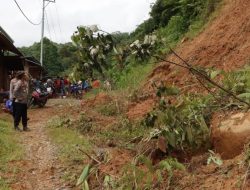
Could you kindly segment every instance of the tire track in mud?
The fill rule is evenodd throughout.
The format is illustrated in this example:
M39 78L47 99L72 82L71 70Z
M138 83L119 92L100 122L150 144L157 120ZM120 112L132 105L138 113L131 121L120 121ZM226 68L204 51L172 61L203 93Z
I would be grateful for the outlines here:
M25 152L25 158L18 165L19 172L16 177L16 183L12 185L12 189L15 190L61 190L65 189L65 186L60 179L60 173L62 173L62 169L59 164L58 160L56 156L56 147L51 143L49 138L46 133L45 127L46 123L53 113L53 108L48 107L41 109L34 109L30 111L29 116L31 119L29 122L29 127L32 131L20 133L21 144L24 148Z

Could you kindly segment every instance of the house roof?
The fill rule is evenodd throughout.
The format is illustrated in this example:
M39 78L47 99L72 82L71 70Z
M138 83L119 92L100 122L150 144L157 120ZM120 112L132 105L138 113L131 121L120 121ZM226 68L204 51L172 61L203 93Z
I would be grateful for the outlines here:
M4 34L8 39L11 43L14 43L14 41L2 27L0 25L0 32Z
M4 56L0 57L0 64L4 64L9 70L16 70L14 71L20 70L24 70L23 64L22 61L19 56Z
M37 67L41 69L43 69L43 67L42 67L40 62L34 57L24 57L26 61L27 62L31 65L29 66Z
M7 33L0 27L0 49L5 51L9 51L17 55L22 56L23 56L21 52L14 46L13 41Z

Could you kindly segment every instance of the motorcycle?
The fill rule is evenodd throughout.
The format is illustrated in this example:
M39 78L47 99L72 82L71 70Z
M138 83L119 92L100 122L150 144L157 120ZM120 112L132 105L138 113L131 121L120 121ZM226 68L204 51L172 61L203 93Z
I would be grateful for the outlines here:
M55 89L53 85L48 85L48 83L46 83L45 82L44 87L48 93L49 94L49 98L53 98L56 97Z
M40 88L35 88L33 92L32 93L31 97L28 104L28 107L35 106L36 106L36 105L40 107L40 108L45 106L49 97L49 93L41 90Z
M76 84L72 84L70 87L70 92L73 96L73 97L77 99L81 99L83 94L82 93L82 89L81 85Z

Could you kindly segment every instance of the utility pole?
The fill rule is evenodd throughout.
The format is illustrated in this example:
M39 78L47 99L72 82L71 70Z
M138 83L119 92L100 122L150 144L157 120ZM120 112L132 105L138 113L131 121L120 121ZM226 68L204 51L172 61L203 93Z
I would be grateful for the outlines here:
M45 13L45 9L47 5L52 2L53 3L55 3L55 0L43 0L42 13L42 21L41 36L41 45L40 58L40 62L42 67L43 65L43 51L44 53L43 49L43 45L44 33L44 27ZM48 2L48 4L46 5L45 6L45 2Z

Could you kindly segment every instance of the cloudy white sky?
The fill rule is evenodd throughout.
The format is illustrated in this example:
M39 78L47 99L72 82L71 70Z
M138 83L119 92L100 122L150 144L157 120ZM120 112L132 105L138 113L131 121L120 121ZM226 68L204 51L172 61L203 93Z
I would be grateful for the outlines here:
M70 41L70 37L76 29L77 25L90 25L97 24L102 29L109 32L121 31L124 32L130 32L134 30L137 25L141 23L149 17L150 5L156 0L56 0L56 3L50 3L45 10L49 22L45 21L45 35L54 41L59 42L63 42ZM40 40L41 32L41 26L32 26L22 15L15 4L14 0L0 0L0 24L13 39L17 47L30 45ZM36 23L40 23L42 12L42 0L17 0L22 9L31 20Z

